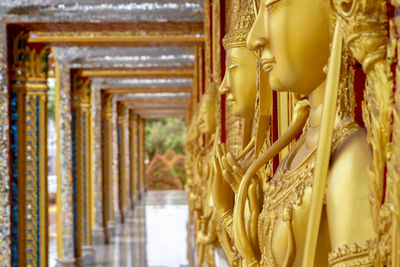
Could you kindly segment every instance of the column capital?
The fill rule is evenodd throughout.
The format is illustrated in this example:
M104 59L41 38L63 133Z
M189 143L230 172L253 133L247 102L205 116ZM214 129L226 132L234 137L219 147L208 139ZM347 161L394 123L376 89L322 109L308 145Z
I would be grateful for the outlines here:
M45 93L48 89L47 84L48 62L48 57L50 53L50 49L42 45L28 45L27 42L28 34L24 32L20 32L12 37L11 54L10 52L11 62L11 79L12 89L17 91L24 92L26 91L32 93Z
M81 72L82 71L72 71L71 75L72 81L72 100L73 106L78 106L82 108L90 108L91 106L91 84L92 82L90 78L86 77L82 77Z
M103 96L102 107L104 116L108 119L112 119L114 115L113 104L113 96L110 94L104 94Z
M117 102L117 109L118 119L118 123L119 123L123 124L126 120L128 117L127 110L128 112L126 105L120 102Z

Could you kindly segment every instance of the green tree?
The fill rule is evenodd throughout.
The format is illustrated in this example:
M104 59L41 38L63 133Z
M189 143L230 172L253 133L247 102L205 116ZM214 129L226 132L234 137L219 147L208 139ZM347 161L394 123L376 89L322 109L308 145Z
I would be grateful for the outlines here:
M185 134L186 128L186 123L184 118L164 118L162 119L150 119L146 120L146 138L145 143L146 149L147 159L150 160L157 154L164 155L167 150L169 149L175 152L175 154L179 154L183 155L184 153Z

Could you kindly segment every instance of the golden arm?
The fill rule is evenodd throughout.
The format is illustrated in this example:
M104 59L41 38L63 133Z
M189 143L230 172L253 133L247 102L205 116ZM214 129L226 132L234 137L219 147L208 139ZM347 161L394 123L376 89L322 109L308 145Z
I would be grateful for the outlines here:
M308 118L310 107L308 101L302 100L297 103L294 112L294 117L292 122L287 131L252 164L246 172L241 182L238 194L235 200L235 203L233 217L233 230L235 244L241 255L244 259L247 266L258 266L258 262L255 251L252 247L246 232L244 218L245 205L249 187L253 177L255 177L257 171L267 163L294 139L302 130Z

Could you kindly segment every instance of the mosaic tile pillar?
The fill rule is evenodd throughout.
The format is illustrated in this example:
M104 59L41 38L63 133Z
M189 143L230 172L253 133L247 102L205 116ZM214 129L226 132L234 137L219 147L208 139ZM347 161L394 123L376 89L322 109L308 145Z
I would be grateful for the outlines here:
M91 233L92 211L92 205L91 160L91 122L91 81L86 78L82 78L79 73L72 73L72 79L73 83L72 86L72 164L73 186L73 203L74 225L74 253L77 258L83 257L86 263L90 264L94 262L94 250L92 247Z
M71 81L70 70L67 64L58 60L57 49L56 51L56 91L55 97L56 119L57 141L57 266L74 266L82 263L82 258L77 257L75 248L74 225L73 190L74 192L72 166L72 116L71 93Z
M128 201L127 201L129 186L128 187L129 168L129 160L127 156L129 140L128 137L128 111L125 105L119 102L117 106L118 118L117 134L118 136L118 161L119 159L118 168L118 180L119 196L118 200L120 217L122 223L123 223L126 215Z
M9 120L9 106L8 83L7 56L7 44L6 23L0 23L0 151L3 151L0 154L0 249L1 253L0 258L0 266L6 266L10 265L11 259L11 235L10 204L9 199L10 189L10 170L9 166L10 144L9 133L10 129Z
M102 134L103 168L103 215L104 226L107 232L106 238L109 242L112 235L113 237L115 224L114 219L114 205L113 201L114 199L113 194L114 184L113 180L114 176L113 165L113 133L114 123L113 104L113 100L111 95L107 94L103 94L102 97Z
M27 37L23 32L12 37L12 44L10 48L11 77L10 109L11 136L11 159L10 163L11 179L11 247L12 251L11 266L48 266L48 200L47 177L47 62L49 50L39 47L27 47Z
M116 99L113 99L113 112L112 127L112 131L113 131L111 140L112 148L114 152L112 155L112 160L113 182L113 196L112 200L114 216L114 221L120 223L122 222L119 201L120 190L119 175L119 166L118 143L118 120L117 107L117 103Z
M11 56L11 93L10 97L11 127L11 180L11 225L12 229L11 242L12 255L11 266L47 266L48 250L48 211L47 206L48 202L47 189L47 72L47 62L49 51L40 47L28 47L25 34L21 33L12 37Z
M144 137L145 125L145 121L144 119L139 117L138 120L138 164L139 174L138 191L138 195L139 199L141 199L144 192L145 181L144 180L144 166L145 154L144 156L145 150L145 142Z
M92 131L92 140L91 144L92 148L92 179L94 183L94 189L93 202L94 209L92 213L94 222L93 223L94 227L92 229L92 241L93 245L97 245L105 243L105 230L103 218L103 201L104 203L103 195L102 150L102 110L101 91L93 83L91 87L92 95L91 99L92 101L92 123L93 127L91 127Z
M129 200L131 203L131 207L134 207L135 201L137 195L138 179L138 167L137 160L138 156L137 151L138 143L137 145L138 140L137 135L137 117L134 112L134 110L130 110L129 113L129 124L130 154L129 152L130 160L130 191Z

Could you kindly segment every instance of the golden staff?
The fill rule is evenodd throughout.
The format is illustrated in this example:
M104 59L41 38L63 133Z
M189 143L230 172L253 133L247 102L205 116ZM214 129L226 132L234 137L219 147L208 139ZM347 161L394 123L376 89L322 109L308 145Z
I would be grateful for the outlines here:
M317 153L315 172L310 210L308 220L307 231L305 244L305 248L302 267L310 267L314 266L314 260L317 242L323 203L327 181L328 170L331 151L331 145L336 112L338 89L340 76L341 60L341 56L343 40L340 32L339 19L337 17L332 45L331 55L329 61L329 66L321 122L321 127Z
M251 267L259 266L256 258L256 254L253 249L248 238L244 221L244 212L246 199L249 187L252 180L257 171L262 167L290 143L302 130L308 118L310 107L307 100L301 100L296 105L294 112L294 117L292 122L286 132L250 165L243 178L240 184L234 208L233 219L234 224L233 225L235 244L245 260L246 266Z

